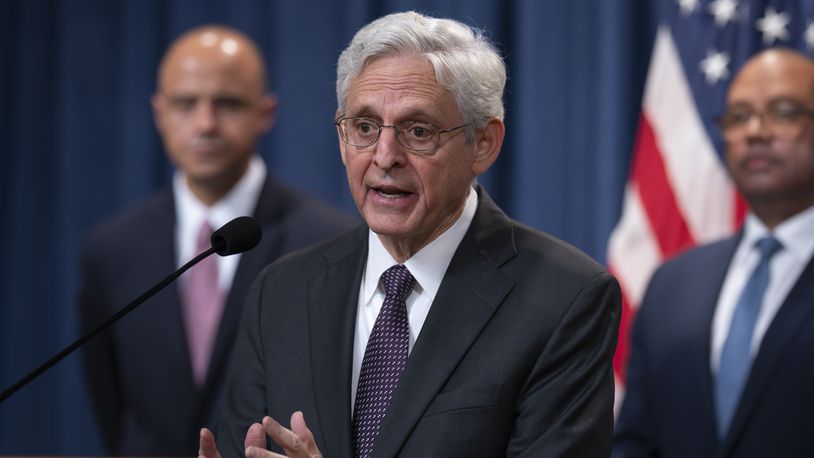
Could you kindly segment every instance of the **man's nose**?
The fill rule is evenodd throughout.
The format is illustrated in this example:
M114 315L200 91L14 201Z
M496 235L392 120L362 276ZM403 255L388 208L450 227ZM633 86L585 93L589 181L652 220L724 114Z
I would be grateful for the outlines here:
M771 128L768 124L768 121L764 113L755 112L751 115L746 124L745 128L746 138L765 138L771 134Z
M194 122L199 131L205 132L212 131L217 125L217 114L213 103L206 101L201 101L196 107L194 115Z
M377 166L382 169L388 170L398 165L402 165L406 159L406 154L403 147L398 141L396 128L392 126L382 126L378 139L375 145L374 160Z

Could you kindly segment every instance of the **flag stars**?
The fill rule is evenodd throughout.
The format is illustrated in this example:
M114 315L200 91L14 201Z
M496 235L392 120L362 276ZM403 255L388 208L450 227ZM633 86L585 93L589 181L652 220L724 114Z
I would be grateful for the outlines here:
M756 29L762 32L764 45L770 45L779 40L787 41L789 38L787 27L790 22L790 18L788 14L781 12L777 12L773 7L768 7L764 16L756 21Z
M709 85L713 85L726 78L729 76L728 66L730 62L730 58L728 54L724 52L720 52L713 50L707 51L707 57L700 62L700 70L704 73L706 80Z
M709 12L715 17L715 23L719 28L723 28L729 22L735 18L738 4L736 0L715 0L709 4Z
M677 0L681 13L685 16L690 16L698 6L698 0Z

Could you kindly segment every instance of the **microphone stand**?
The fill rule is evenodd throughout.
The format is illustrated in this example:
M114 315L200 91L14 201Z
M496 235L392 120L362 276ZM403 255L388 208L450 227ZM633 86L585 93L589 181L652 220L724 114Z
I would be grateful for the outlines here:
M107 328L176 279L187 270L205 258L223 248L221 246L215 247L214 246L201 253L126 306L121 309L101 324L78 339L54 356L22 378L17 382L5 390L0 395L0 404L13 394L77 349L89 340Z

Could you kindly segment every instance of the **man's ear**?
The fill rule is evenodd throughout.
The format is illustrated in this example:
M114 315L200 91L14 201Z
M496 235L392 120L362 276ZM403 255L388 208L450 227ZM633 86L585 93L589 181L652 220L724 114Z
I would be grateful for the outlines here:
M153 118L154 126L156 127L157 131L162 132L162 127L161 129L163 115L166 108L166 102L160 93L156 92L151 97L150 101L152 109Z
M339 146L341 157L343 163L347 168L348 162L346 159L346 150L348 145L342 140L340 129L342 128L337 124L336 127L337 138ZM340 114L338 111L335 115L335 119L339 118Z
M473 173L477 176L486 172L492 165L499 155L505 134L505 126L502 120L495 118L491 118L486 126L476 132L475 146L473 168Z
M274 93L267 93L262 96L260 103L260 121L258 129L259 129L260 133L265 133L275 124L278 105L278 99Z

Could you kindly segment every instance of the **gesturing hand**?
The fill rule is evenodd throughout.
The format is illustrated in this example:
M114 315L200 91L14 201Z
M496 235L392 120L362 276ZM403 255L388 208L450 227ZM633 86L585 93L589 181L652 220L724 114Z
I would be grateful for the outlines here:
M270 417L264 417L262 424L254 423L248 429L244 443L246 458L291 457L322 458L322 454L317 447L313 435L306 425L302 412L296 411L291 417L291 430L287 429ZM214 436L208 429L202 428L200 433L199 458L221 458ZM267 435L284 450L285 455L274 453L265 449L265 435Z
M296 411L291 417L291 429L286 428L270 417L264 417L262 424L262 428L267 435L284 450L286 456L290 458L298 457L307 458L322 458L322 454L317 447L313 435L306 425L302 412ZM268 451L264 447L246 446L246 458L263 458L274 457L276 458L284 456Z

